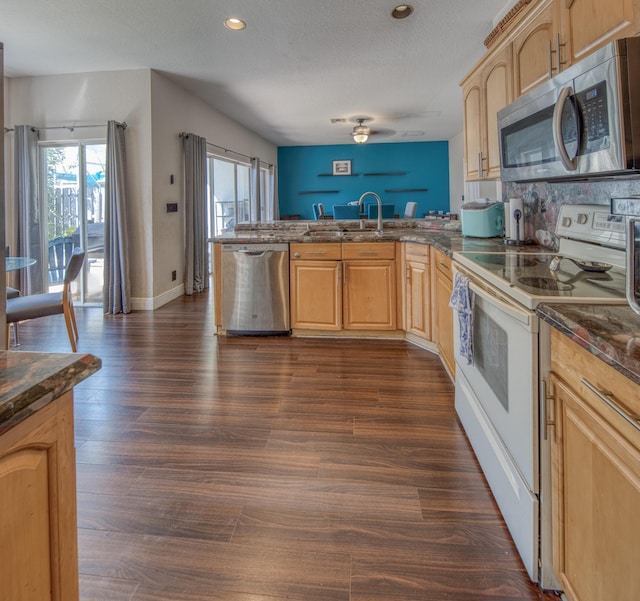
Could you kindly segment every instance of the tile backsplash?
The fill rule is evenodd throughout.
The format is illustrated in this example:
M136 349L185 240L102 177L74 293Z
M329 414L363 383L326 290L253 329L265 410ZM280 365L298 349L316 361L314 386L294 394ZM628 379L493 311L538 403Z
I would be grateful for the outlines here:
M502 186L503 199L519 198L523 200L525 208L525 237L541 243L547 242L551 246L557 249L557 241L555 235L555 229L559 208L562 204L597 204L609 207L611 198L640 195L640 180L614 180L583 182L553 183L544 182L526 183L504 182ZM546 235L542 232L548 232L551 236Z

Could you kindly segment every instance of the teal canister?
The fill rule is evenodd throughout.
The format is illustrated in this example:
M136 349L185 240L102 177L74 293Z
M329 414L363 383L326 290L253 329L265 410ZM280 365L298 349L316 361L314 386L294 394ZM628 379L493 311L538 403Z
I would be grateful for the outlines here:
M484 238L501 237L504 235L504 206L502 202L481 200L467 203L462 205L460 214L462 233L464 236Z

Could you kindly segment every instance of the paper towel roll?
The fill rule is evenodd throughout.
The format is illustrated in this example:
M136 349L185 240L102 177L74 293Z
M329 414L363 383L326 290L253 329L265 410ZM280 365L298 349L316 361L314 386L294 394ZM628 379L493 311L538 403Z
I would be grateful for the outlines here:
M524 207L523 200L518 198L511 198L509 201L509 221L510 239L524 241ZM520 210L521 217L518 225L514 216L516 210Z
M510 239L511 235L510 204L510 199L504 201L504 220L505 234L505 238Z

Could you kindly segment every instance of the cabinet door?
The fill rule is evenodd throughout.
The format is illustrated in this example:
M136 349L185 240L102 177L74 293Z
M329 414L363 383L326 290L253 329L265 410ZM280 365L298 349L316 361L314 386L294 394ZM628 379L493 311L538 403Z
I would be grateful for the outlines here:
M618 0L611 2L603 0L565 0L562 4L564 8L563 19L564 36L567 44L569 63L574 63L610 41L637 34L640 28L638 12L639 8L637 0Z
M341 330L342 304L341 261L290 261L290 304L292 328L330 330Z
M512 71L511 46L507 46L493 55L486 65L480 68L479 72L466 82L463 91L463 108L465 140L464 153L465 179L473 180L499 178L500 172L499 147L498 139L497 112L512 101Z
M377 261L343 261L344 276L343 287L343 300L344 304L343 329L371 330L396 330L396 294L395 261L389 260L379 260Z
M512 100L512 69L511 46L507 46L503 51L496 55L484 74L484 90L485 106L484 113L486 125L486 131L485 136L486 142L483 159L484 177L490 179L496 179L500 177L500 167L499 144L497 116L498 111L508 105Z
M455 375L453 335L453 312L449 305L452 289L452 282L449 276L440 269L435 269L435 307L436 317L438 324L438 339L437 343L440 356L447 369L452 377Z
M455 371L453 341L453 312L449 305L452 289L452 276L451 259L444 254L432 247L431 254L432 298L432 339L437 345L440 356L451 377L455 377Z
M481 178L482 174L481 164L482 162L482 134L483 122L481 117L482 111L482 89L479 75L469 82L463 89L464 146L464 160L465 180L477 180Z
M601 601L606 598L621 601L635 601L640 598L640 579L637 572L640 559L640 520L637 515L640 504L640 436L636 435L634 441L617 431L614 422L610 422L553 373L550 379L555 405L555 436L552 447L553 477L553 516L554 568L570 601Z
M557 74L560 61L565 62L567 57L558 57L556 53L562 50L559 46L558 30L559 20L556 2L547 2L545 7L538 13L532 16L530 21L522 31L513 39L513 50L515 93L516 98L528 92Z
M431 314L430 291L430 276L428 263L407 260L405 264L406 286L406 331L425 339L429 340L431 336Z
M0 438L0 547L2 554L0 565L0 599L10 601L78 601L77 538L76 500L72 400L71 393L67 393L11 429Z

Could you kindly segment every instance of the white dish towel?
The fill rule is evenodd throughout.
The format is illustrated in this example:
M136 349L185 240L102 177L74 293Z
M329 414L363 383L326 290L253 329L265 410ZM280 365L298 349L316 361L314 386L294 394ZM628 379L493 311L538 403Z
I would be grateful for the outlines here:
M449 304L450 307L456 310L458 316L460 351L460 355L466 359L468 364L471 364L473 360L473 296L469 287L470 281L468 277L459 272L455 272L454 284Z

